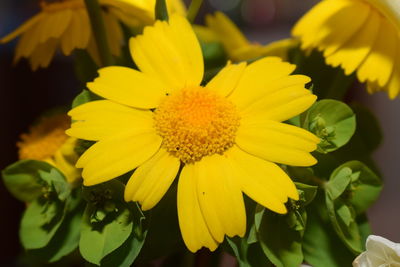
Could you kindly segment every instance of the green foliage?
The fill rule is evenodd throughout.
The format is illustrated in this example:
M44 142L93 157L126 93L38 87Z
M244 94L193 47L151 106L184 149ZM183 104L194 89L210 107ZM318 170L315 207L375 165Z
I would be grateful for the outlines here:
M45 162L33 160L22 160L14 163L6 168L2 171L2 175L4 183L8 190L13 196L22 201L26 202L30 202L35 200L39 196L43 194L42 188L44 184L41 177L40 171L50 172L53 168L51 165Z
M363 239L357 221L357 215L365 212L368 207L376 200L381 190L381 181L371 170L362 163L358 161L351 161L339 166L332 174L329 181L325 185L325 197L326 205L329 217L335 231L342 240L354 253L360 253L363 249Z
M200 43L204 59L205 68L209 70L209 69L222 67L227 64L226 63L227 61L227 57L224 49L221 43L217 42L201 42L200 40Z
M163 20L168 21L169 17L167 7L166 0L156 0L155 11L155 18L158 20Z
M352 109L342 102L334 100L322 100L315 103L308 111L305 116L304 127L316 135L322 140L318 146L318 151L322 153L326 153L334 151L346 144L354 134L356 127L356 120Z
M98 100L102 99L100 97L90 91L86 89L84 89L84 90L74 98L72 104L72 108L74 108L80 105L90 102L91 101Z

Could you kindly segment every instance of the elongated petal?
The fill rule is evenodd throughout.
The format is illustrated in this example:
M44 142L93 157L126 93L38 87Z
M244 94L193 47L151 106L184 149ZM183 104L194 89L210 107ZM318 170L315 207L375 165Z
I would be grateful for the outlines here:
M127 183L124 196L125 201L138 201L141 205L142 210L148 210L154 207L161 199L167 191L177 174L179 169L180 163L179 159L170 155L166 150L160 149L154 156L140 166L136 170Z
M208 227L212 235L217 242L222 242L225 234L231 237L237 235L242 237L245 233L246 227L246 216L242 194L235 169L227 158L218 154L202 158L200 161L195 163L195 172L197 172L197 192L202 213L206 221Z
M87 103L79 106L75 108L68 113L75 122L72 124L71 129L67 130L66 133L77 138L96 141L118 134L125 131L131 131L136 130L140 132L153 129L153 120L151 111L136 109L121 105L108 100L100 100Z
M248 153L266 160L279 163L297 166L308 166L313 165L317 162L309 153L317 148L318 138L304 130L298 128L294 126L272 121L267 122L261 121L258 123L254 123L241 125L238 130L236 140L237 145L243 150Z
M76 165L79 168L83 167L82 177L84 178L84 185L88 186L98 184L109 180L119 176L129 171L134 169L142 164L155 154L158 150L161 144L161 139L154 131L143 131L142 133L132 132L125 132L100 141L92 146L81 156Z
M237 86L241 78L246 67L246 63L241 63L239 64L229 64L224 68L207 84L207 88L219 93L220 95L225 96L229 95Z
M0 42L1 44L6 43L14 39L27 31L31 30L34 25L44 17L43 13L40 13L34 16L24 23L11 33L0 39Z
M193 164L189 164L184 167L179 178L177 201L179 224L184 242L190 251L195 252L202 247L206 247L213 251L217 248L217 243L212 236L207 226L199 205L199 201L197 193L197 186L198 174Z
M56 49L58 44L57 40L52 38L53 39L49 39L45 42L38 45L32 53L29 60L33 71L37 70L40 67L44 68L48 66L50 63L56 51Z
M65 9L60 11L52 13L48 13L45 19L46 21L43 22L41 26L40 33L40 40L39 38L40 43L46 42L48 39L53 38L59 38L64 32L69 24L71 17L71 13L74 12L70 9Z
M132 56L135 62L141 71L162 81L166 89L170 91L177 89L181 89L188 86L198 86L202 79L204 70L202 54L199 43L190 25L186 19L178 15L172 15L168 24L167 22L157 21L154 26L145 27L143 35L130 39L130 47Z
M273 57L267 57L256 61L248 66L245 70L236 88L229 97L232 102L236 104L240 110L256 100L272 91L278 88L275 86L271 86L272 83L280 79L289 75L295 70L295 66L291 64L282 62L281 58Z
M233 165L236 166L239 173L241 187L244 193L260 204L273 211L279 213L286 213L287 210L284 204L288 199L288 197L297 200L298 198L298 193L294 184L284 171L274 163L264 160L246 153L236 146L235 146L226 152L227 156L232 162Z
M161 83L147 75L138 71L125 67L113 66L100 69L99 72L99 77L92 82L87 84L88 88L95 93L103 97L122 104L138 108L144 108L148 109L157 107L162 97L164 97L166 92Z

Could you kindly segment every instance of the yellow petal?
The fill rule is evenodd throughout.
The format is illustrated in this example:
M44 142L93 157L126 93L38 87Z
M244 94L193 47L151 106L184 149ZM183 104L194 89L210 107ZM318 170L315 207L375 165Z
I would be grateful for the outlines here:
M225 67L208 83L206 87L218 93L223 96L229 95L236 87L238 83L241 78L246 67L246 63L243 63L237 64L229 64Z
M315 6L305 15L300 19L293 29L292 34L297 37L300 37L302 42L302 48L309 48L315 46L322 39L331 33L331 28L326 25L331 25L326 22L334 16L344 8L353 4L354 1L346 0L324 0Z
M30 62L32 70L36 70L40 67L45 68L49 65L55 53L58 43L59 42L55 39L48 39L45 43L39 44L32 53L30 57Z
M64 32L61 37L61 49L65 55L69 55L73 49L77 48L82 49L86 48L89 40L90 30L88 30L89 25L85 18L88 15L84 11L74 10L71 14L71 18L69 24L67 28Z
M395 99L399 94L400 90L400 51L398 48L397 51L396 60L394 65L394 69L386 90L388 92L389 96L391 99Z
M120 25L116 17L112 14L108 12L102 12L103 15L107 37L110 49L112 54L118 57L121 53L121 46L123 42L123 33Z
M289 75L294 71L295 65L283 62L280 58L274 57L265 57L265 58L258 60L246 67L242 76L236 88L228 98L240 108L246 107L246 106L263 96L276 89L271 83Z
M248 153L266 160L289 165L300 166L310 166L316 163L315 158L308 152L315 151L320 140L305 130L290 125L272 121L267 122L261 117L259 123L244 124L239 127L236 138L236 144L243 150Z
M126 201L138 201L141 205L142 210L148 210L154 207L162 198L174 180L179 170L180 163L179 159L171 155L165 149L160 149L153 157L138 167L129 180L126 186L124 197Z
M260 116L264 117L265 119L277 121L285 121L307 110L315 101L317 97L311 94L310 90L305 89L303 84L283 88L273 93L264 95L258 100L241 111L241 115L243 120L251 120Z
M221 12L217 12L213 15L210 14L206 16L206 24L211 30L215 32L220 39L228 53L228 54L233 52L237 49L247 45L250 43L247 39L234 23L224 14Z
M145 162L157 152L161 144L162 139L154 131L144 131L141 133L137 133L137 131L129 132L124 132L120 134L100 141L92 146L81 156L76 165L79 168L83 167L82 177L84 178L84 185L88 186L98 184L109 180L124 174L136 168Z
M81 139L97 141L119 133L125 131L131 131L135 129L140 132L144 130L151 130L154 124L152 111L136 109L125 106L106 100L100 100L87 103L79 106L75 108L68 113L75 122L72 124L71 128L66 131L67 134Z
M14 39L20 35L32 29L38 21L42 20L44 15L42 14L44 13L41 13L37 14L24 23L11 33L1 39L0 40L0 44L6 43Z
M227 158L218 154L202 158L199 162L194 163L198 178L197 183L197 192L201 210L210 231L214 239L218 242L222 242L225 234L231 237L237 235L241 237L245 234L246 228L246 216L242 194L235 169Z
M142 72L158 79L162 81L166 89L170 91L190 86L198 86L202 80L204 69L201 49L198 41L188 21L184 18L178 15L172 15L168 23L164 21L157 21L154 26L145 28L143 35L130 39L130 45L131 53L134 60L137 65Z
M360 30L360 31L353 36L334 53L330 55L327 55L326 62L331 65L335 67L340 66L344 69L346 76L354 72L368 55L377 37L381 19L380 21L379 15L375 12L371 12L366 22Z
M201 25L192 25L194 31L199 40L206 43L215 42L219 42L220 40L220 39L216 33L209 28Z
M198 181L197 173L193 164L189 164L184 166L180 176L178 184L177 203L179 223L183 239L186 245L191 252L195 252L202 247L206 247L213 251L219 246L212 236L206 224L202 213L200 209L197 191L197 179Z
M89 18L86 9L79 9L74 12L75 18L78 22L77 24L79 25L77 29L75 31L79 32L80 36L76 38L76 47L82 49L83 49L87 48L92 32Z
M363 63L362 63L357 72L357 77L361 82L370 81L377 81L380 87L385 85L388 81L391 75L393 70L394 60L396 54L396 50L398 43L399 36L394 26L392 26L390 22L385 19L381 19L379 31L374 45L370 53Z
M237 168L239 174L241 187L244 193L260 204L273 211L282 214L288 212L284 204L288 199L288 197L297 200L299 198L297 190L294 184L287 174L278 166L274 163L264 160L246 153L236 146L234 146L226 152L227 156Z
M92 82L87 84L88 88L95 93L103 97L125 105L140 108L144 108L148 109L157 107L162 97L164 97L166 92L160 82L147 75L136 70L125 67L117 66L113 66L100 69L99 72L99 77Z
M49 14L45 17L45 21L42 22L40 32L40 37L39 42L43 43L44 42L51 38L58 38L63 34L67 27L70 21L71 17L72 10L70 9L65 9L60 11L52 13L47 13Z
M397 26L397 31L400 31L400 6L398 2L399 1L387 0L365 0L368 2L378 9L381 12L385 15L396 28Z

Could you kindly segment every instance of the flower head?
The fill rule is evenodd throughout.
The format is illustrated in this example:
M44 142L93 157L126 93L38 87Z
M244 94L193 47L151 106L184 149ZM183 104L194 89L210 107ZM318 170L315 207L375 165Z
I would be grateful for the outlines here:
M87 88L106 99L81 105L69 112L75 122L66 134L82 139L98 141L83 154L77 163L77 167L83 168L84 185L89 186L110 180L136 168L126 186L125 201L139 201L143 210L151 209L160 201L181 169L178 185L178 216L183 239L190 250L195 251L204 246L214 250L225 236L244 235L246 227L246 215L242 196L243 192L262 205L278 213L287 213L284 203L290 198L299 199L295 185L284 171L274 162L299 166L310 166L317 162L309 153L316 149L319 139L305 130L280 122L286 120L306 110L317 98L303 86L311 80L303 75L290 75L296 67L275 57L261 59L249 65L245 63L226 65L206 86L201 84L204 72L202 53L194 32L186 19L174 14L168 22L157 21L154 26L145 28L143 35L132 38L130 42L131 54L140 71L123 67L108 67L99 70L99 77L89 84Z
M21 140L16 144L19 149L19 159L27 159L44 161L58 168L67 178L68 182L72 183L80 177L80 171L74 167L74 165L78 157L74 151L74 147L76 142L76 138L69 138L64 131L70 127L71 119L65 114L58 114L47 117L44 117L35 125L30 128L29 133L25 133L21 135Z
M393 100L400 92L400 51L399 47L400 37L400 7L397 1L387 0L324 0L318 4L299 21L293 30L293 35L300 38L303 49L316 48L323 52L326 62L334 67L341 66L347 75L355 72L360 82L366 82L370 93L378 91L386 91Z
M380 236L371 235L367 238L366 245L366 251L362 253L355 259L353 263L353 267L370 267L383 266L392 267L400 266L400 245L393 242Z
M42 0L40 3L41 11L19 27L15 31L0 39L0 44L8 42L20 36L16 49L14 61L16 62L23 58L28 58L33 70L43 67L47 67L51 61L58 48L62 51L64 55L70 55L74 49L87 49L95 61L99 62L99 58L84 0L70 0L50 1ZM154 22L154 9L155 1L119 0L100 0L109 46L112 54L119 57L121 50L120 46L123 40L123 33L119 23L121 22L131 26L148 25ZM180 0L171 0L171 12L184 12L184 7Z
M236 62L258 58L264 56L279 56L285 60L287 57L287 51L298 44L297 40L293 39L287 39L274 42L264 46L259 44L250 42L233 22L223 12L217 12L213 15L210 14L206 16L206 23L207 27L196 26L196 31L200 36L204 36L204 40L220 41L223 45L230 59Z

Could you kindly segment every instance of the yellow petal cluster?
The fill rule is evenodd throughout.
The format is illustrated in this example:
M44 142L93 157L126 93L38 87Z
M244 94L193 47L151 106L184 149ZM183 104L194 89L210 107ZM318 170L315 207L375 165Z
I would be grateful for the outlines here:
M400 91L400 6L397 1L389 0L324 0L318 4L301 19L293 29L293 35L300 39L304 50L315 48L322 51L327 63L335 67L342 66L347 76L355 72L359 80L366 83L369 92L386 91L391 99L397 97Z
M45 161L59 169L65 176L68 182L73 183L80 177L80 171L74 166L78 158L78 157L74 150L76 139L69 137L65 134L65 130L70 127L71 119L65 114L59 114L46 117L44 117L36 124L30 128L29 133L25 133L21 135L21 140L17 144L19 156L19 159L27 159Z
M96 141L78 160L77 167L83 168L84 185L89 186L110 180L135 169L125 188L125 201L139 201L143 210L151 209L159 202L179 173L177 200L179 223L183 239L189 250L194 252L205 246L214 251L226 236L244 236L246 229L246 216L243 198L243 193L272 211L283 214L287 212L285 204L290 198L295 200L299 198L295 185L288 176L276 163L298 166L310 166L317 162L310 153L316 149L319 139L308 131L282 122L307 110L317 99L305 86L311 79L302 75L291 75L296 67L276 57L265 57L252 63L228 64L207 85L201 85L204 73L203 57L199 43L189 21L178 15L172 15L168 22L157 21L154 26L145 27L143 34L130 40L131 54L139 70L116 66L100 69L98 78L87 85L89 89L105 99L86 103L68 112L74 122L66 134L78 138Z
M290 48L295 47L298 43L298 41L294 39L286 39L273 42L267 45L262 45L250 42L233 22L222 12L217 12L213 15L209 14L206 17L206 27L197 25L194 27L197 35L199 36L200 40L207 42L221 42L228 55L229 59L237 62L255 59L265 56L277 56L285 60L287 59L287 53Z
M23 24L13 32L6 36L0 39L0 44L8 42L20 36L16 49L14 60L16 62L23 58L29 59L32 70L48 66L59 48L64 55L70 55L74 49L87 49L90 54L95 61L99 63L99 57L97 49L85 5L84 0L73 0L47 1L43 0L41 3L41 11ZM154 14L155 0L100 0L105 27L109 46L112 54L119 57L121 50L121 43L123 43L123 33L119 23L123 22L129 26L140 26L149 25L154 22ZM168 4L170 12L185 13L185 8L181 0L169 0Z

